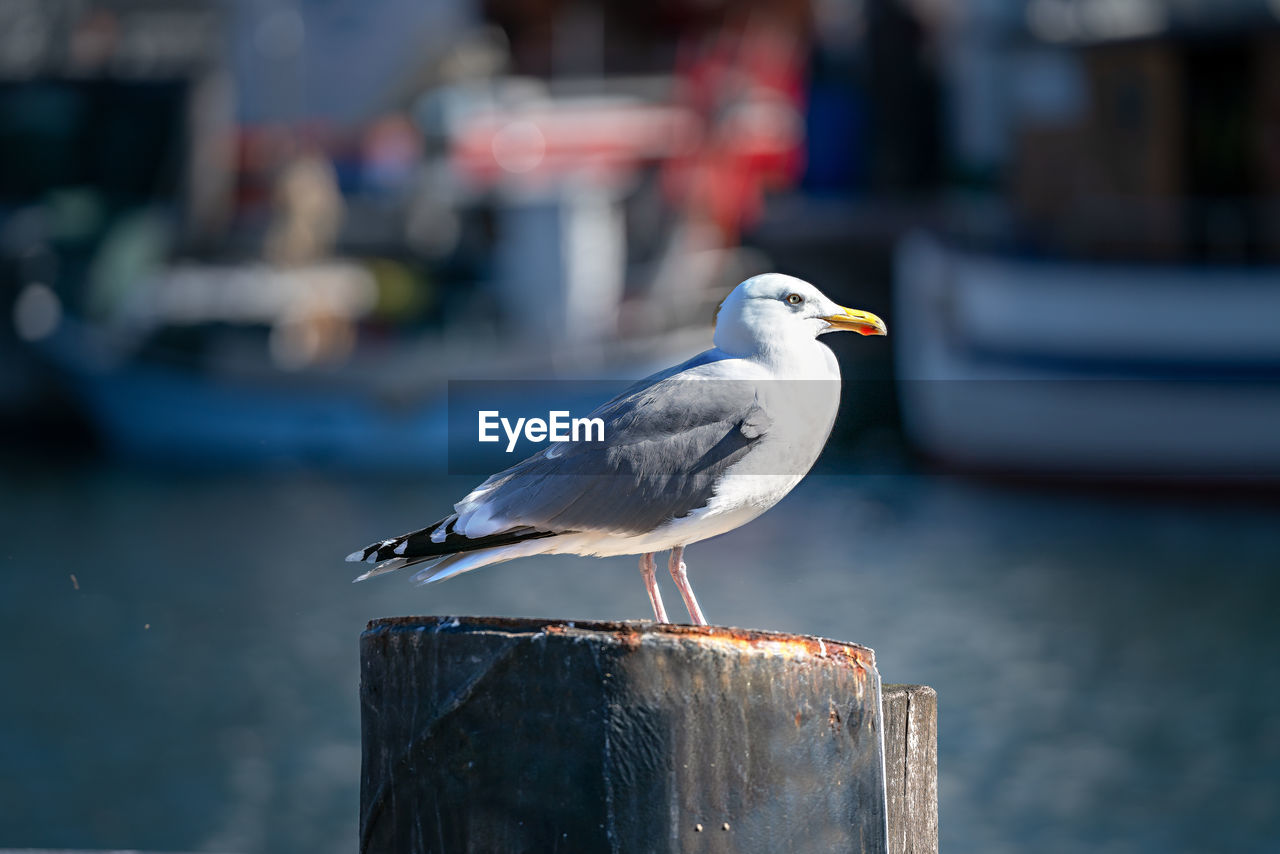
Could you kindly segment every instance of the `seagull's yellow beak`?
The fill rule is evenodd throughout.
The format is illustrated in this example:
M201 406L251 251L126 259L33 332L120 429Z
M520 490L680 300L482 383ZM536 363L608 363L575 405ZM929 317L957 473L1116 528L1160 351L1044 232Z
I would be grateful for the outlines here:
M841 313L826 316L822 318L835 329L854 331L862 335L887 335L887 327L881 318L869 312L841 307Z

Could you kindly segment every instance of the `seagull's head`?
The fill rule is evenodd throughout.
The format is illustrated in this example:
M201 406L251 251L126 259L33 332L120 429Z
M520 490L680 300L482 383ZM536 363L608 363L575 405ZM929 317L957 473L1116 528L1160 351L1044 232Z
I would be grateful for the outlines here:
M869 312L843 307L828 298L810 283L784 274L771 273L755 276L739 284L722 303L716 318L715 344L728 353L741 354L759 351L774 340L813 339L827 332L845 330L867 335L887 335L886 325L880 318Z

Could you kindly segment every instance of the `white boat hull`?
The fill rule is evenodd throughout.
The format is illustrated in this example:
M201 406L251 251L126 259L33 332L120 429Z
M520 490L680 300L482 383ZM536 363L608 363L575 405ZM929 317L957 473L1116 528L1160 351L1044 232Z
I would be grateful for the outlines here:
M896 265L894 334L898 386L905 430L913 445L930 456L961 467L1027 473L1119 477L1280 478L1280 270L1129 269L1016 261L956 253L918 234L901 245Z

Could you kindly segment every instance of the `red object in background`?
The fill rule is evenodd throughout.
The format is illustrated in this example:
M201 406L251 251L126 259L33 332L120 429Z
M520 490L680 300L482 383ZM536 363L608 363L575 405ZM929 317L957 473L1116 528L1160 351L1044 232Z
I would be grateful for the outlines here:
M526 185L551 182L566 175L586 172L604 181L649 163L661 163L664 190L672 206L693 217L713 221L729 243L735 242L741 229L759 219L766 190L792 187L803 171L803 58L799 40L787 32L751 24L739 30L724 29L697 46L684 49L677 64L677 104L667 106L613 101L555 101L517 113L482 112L459 130L451 146L454 164L464 176L481 184L496 184L517 175Z
M706 129L702 145L685 156L672 159L665 168L664 187L673 203L702 214L716 224L729 241L734 242L741 229L757 220L762 211L765 190L793 186L803 170L803 59L798 40L785 31L749 24L739 31L724 29L700 46L684 48L676 65L681 98L703 119Z
M602 179L631 170L641 163L659 161L696 146L701 132L696 117L690 111L676 107L601 101L560 101L514 114L489 112L478 115L465 124L453 142L452 153L456 167L471 180L484 184L497 183L514 175L523 175L529 183L549 182L571 173L589 172Z

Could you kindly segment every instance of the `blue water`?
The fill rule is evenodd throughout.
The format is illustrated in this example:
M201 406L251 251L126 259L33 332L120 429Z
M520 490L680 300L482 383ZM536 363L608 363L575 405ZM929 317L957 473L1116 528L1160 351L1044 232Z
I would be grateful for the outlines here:
M811 477L779 506L745 529L689 549L690 574L711 622L844 638L875 647L884 681L929 683L940 695L940 805L943 850L988 852L1267 852L1280 850L1280 530L1275 505L1214 495L1126 495L986 485L957 479L896 475ZM0 576L0 847L128 848L257 852L349 852L355 849L359 758L357 639L367 619L384 615L446 613L602 618L645 618L649 606L632 559L546 558L491 567L422 590L393 575L353 587L348 550L436 518L474 479L391 480L311 473L177 475L98 464L20 466L8 463L0 493L4 571Z

